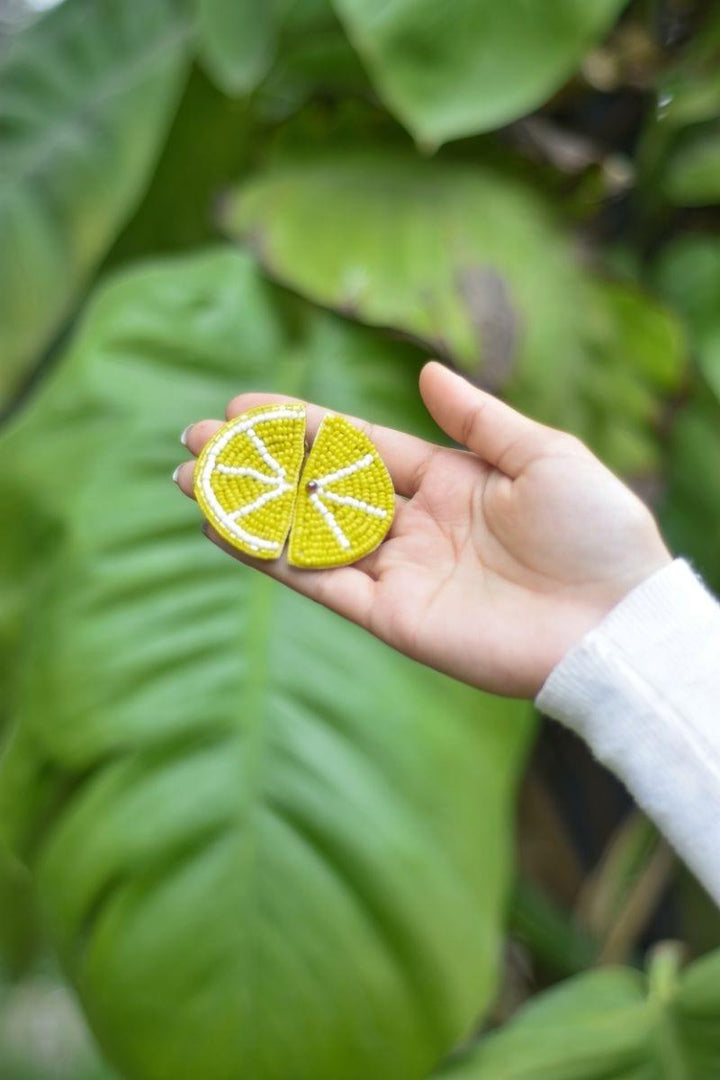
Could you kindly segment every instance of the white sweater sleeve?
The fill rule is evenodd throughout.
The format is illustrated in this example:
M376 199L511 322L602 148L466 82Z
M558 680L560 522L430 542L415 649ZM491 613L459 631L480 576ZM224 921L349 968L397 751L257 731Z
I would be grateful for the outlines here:
M662 831L715 900L720 904L720 607L685 561L677 560L634 589L608 616L573 648L553 670L536 699L538 709L576 731L589 744L596 757L622 779L639 804Z

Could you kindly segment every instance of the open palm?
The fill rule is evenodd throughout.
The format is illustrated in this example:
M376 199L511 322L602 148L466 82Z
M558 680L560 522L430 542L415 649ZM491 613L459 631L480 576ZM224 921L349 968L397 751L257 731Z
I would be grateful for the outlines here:
M468 451L443 448L403 433L354 421L365 429L388 466L399 501L390 537L373 553L354 566L313 572L290 567L284 558L272 562L253 560L225 544L210 527L206 534L225 551L358 623L409 656L486 690L516 696L534 696L562 655L633 587L670 559L652 517L643 504L576 439L528 419L433 361L423 369L419 386L426 405L441 428ZM185 432L185 443L196 455L222 422L205 419ZM228 418L256 405L288 399L269 394L244 394L229 403ZM176 479L185 494L192 495L193 462L187 462L177 471ZM307 405L308 435L313 438L325 409Z

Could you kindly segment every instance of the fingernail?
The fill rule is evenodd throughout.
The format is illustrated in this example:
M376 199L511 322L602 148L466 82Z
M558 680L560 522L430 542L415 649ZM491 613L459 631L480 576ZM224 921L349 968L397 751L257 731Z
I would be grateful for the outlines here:
M178 464L172 474L172 480L177 484L180 471L182 466Z
M182 432L180 436L180 442L183 446L187 447L187 438L190 431L193 425L189 423Z

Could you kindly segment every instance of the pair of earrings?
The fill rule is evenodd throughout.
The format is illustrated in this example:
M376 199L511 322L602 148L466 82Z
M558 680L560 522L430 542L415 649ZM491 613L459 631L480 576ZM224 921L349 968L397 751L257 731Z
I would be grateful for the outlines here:
M387 469L371 439L342 416L327 413L306 458L306 412L304 404L291 402L255 407L233 418L208 441L197 460L194 476L194 493L200 507L215 530L233 547L258 559L279 559L289 536L288 563L299 568L321 568L345 565L361 559L380 544L392 524L395 501L393 485Z

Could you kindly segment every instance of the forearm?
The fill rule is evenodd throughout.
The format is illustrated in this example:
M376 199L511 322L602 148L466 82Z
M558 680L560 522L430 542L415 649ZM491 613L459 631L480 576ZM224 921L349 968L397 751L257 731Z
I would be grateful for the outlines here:
M563 722L583 737L598 758L623 780L641 807L653 819L716 901L720 904L720 607L685 562L677 560L639 586L569 653L553 671L537 697L537 706L546 714Z

